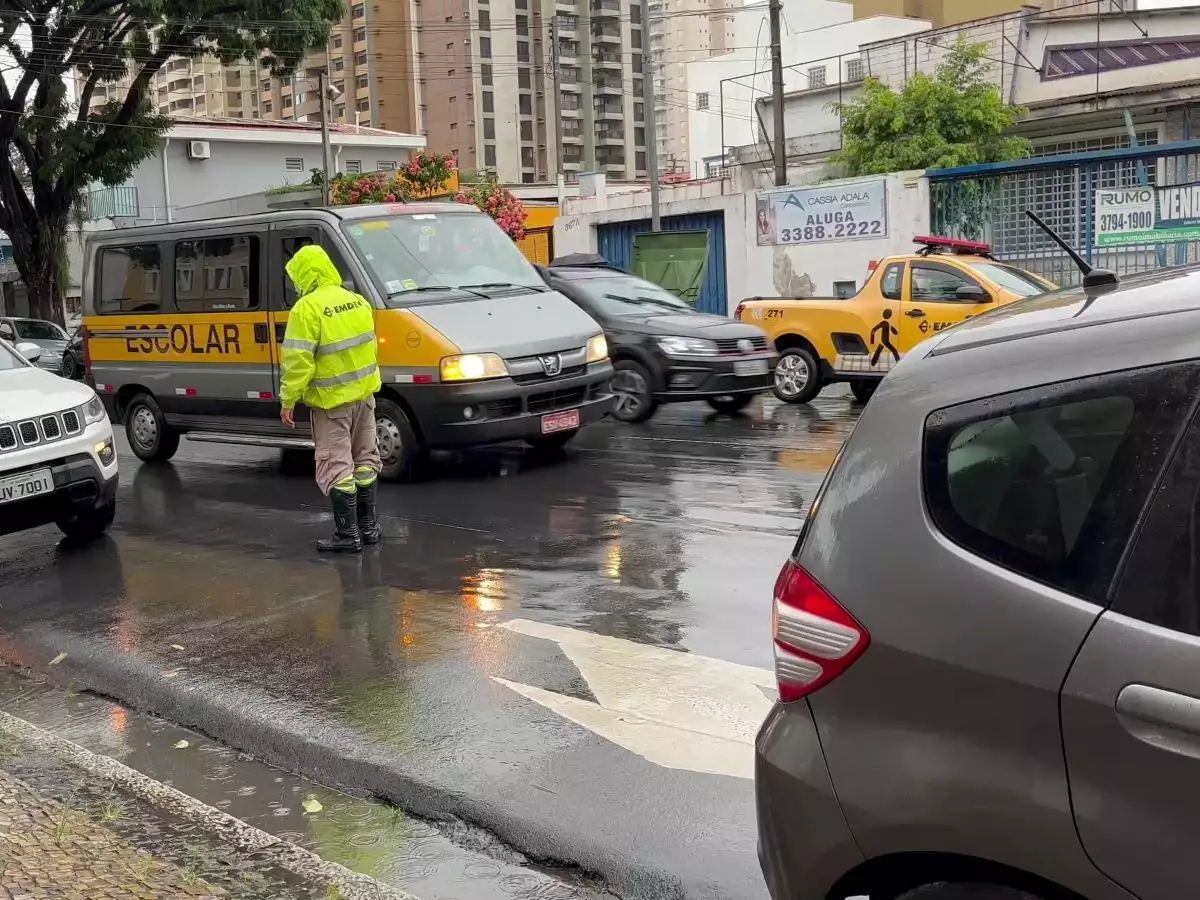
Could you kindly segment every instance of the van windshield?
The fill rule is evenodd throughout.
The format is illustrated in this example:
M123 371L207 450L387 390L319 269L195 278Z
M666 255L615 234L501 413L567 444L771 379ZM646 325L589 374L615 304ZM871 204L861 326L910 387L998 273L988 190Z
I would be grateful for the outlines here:
M518 295L547 290L542 279L509 238L486 214L457 212L381 216L377 218L349 221L343 226L351 244L387 300L387 304L394 307L474 298L481 294L488 296Z

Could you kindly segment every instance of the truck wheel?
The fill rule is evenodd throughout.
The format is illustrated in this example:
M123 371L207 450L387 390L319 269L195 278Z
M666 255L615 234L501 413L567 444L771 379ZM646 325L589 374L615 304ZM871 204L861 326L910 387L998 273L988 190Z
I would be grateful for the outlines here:
M648 420L654 413L659 405L653 395L650 373L642 364L630 359L620 359L615 362L612 387L615 397L612 415L620 421L628 423L639 423Z
M808 350L802 347L791 347L782 351L775 370L775 380L774 393L781 400L788 403L806 403L813 399L823 387L817 362Z
M84 541L93 540L97 538L107 530L114 520L116 508L115 498L111 503L58 520L57 524L61 531L71 540Z
M878 387L880 383L878 379L855 379L850 382L850 390L855 400L861 404L866 404L873 395Z
M375 412L378 444L382 465L380 476L385 481L409 482L417 479L427 456L427 452L413 425L408 413L397 402L377 396Z
M178 450L180 434L166 422L156 402L150 394L140 393L133 398L126 407L124 414L127 437L136 457L145 462L163 462L172 458Z

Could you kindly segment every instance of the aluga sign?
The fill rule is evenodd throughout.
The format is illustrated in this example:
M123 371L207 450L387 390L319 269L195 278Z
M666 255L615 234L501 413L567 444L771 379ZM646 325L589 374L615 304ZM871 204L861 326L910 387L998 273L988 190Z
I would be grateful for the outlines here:
M1185 240L1200 240L1200 183L1155 188L1144 187L1097 191L1095 198L1096 220L1096 246L1103 247L1157 243Z
M886 181L873 181L761 193L757 200L757 241L759 245L815 243L885 237L887 233Z

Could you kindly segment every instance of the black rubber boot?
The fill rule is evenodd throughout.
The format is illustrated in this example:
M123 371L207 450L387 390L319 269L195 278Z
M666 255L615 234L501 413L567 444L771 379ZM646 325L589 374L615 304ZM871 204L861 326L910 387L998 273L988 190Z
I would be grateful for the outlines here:
M333 538L316 541L317 550L323 552L360 553L362 546L358 523L357 493L332 490L330 496L334 516L335 532Z
M367 545L373 545L379 543L382 531L378 520L376 503L377 493L377 483L372 483L369 487L358 486L357 491L357 520L362 542Z

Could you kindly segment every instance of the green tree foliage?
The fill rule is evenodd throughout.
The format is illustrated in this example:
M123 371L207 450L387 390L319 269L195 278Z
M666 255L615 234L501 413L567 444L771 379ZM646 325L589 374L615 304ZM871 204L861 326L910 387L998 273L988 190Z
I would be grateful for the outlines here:
M307 50L325 44L332 24L343 16L342 0L0 0L0 49L13 60L0 84L0 228L12 239L15 262L27 286L37 316L59 318L62 294L59 267L72 210L80 207L90 184L120 185L142 161L152 155L171 121L153 111L152 78L173 57L196 57L210 53L226 63L263 58L278 75L297 65ZM128 73L132 76L132 86L94 111L89 108L99 86L116 83Z
M1030 147L1026 139L1005 135L1026 110L1005 103L993 79L987 44L967 44L961 37L936 68L934 75L914 74L897 93L875 79L867 79L856 101L833 106L842 116L843 148L834 158L852 176L976 164L1029 157Z

